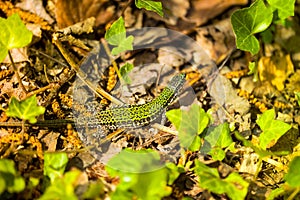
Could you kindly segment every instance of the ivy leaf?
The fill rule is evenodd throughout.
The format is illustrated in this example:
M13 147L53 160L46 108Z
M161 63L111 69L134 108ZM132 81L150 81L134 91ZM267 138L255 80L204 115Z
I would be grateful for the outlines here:
M12 117L17 117L23 120L29 120L30 123L36 123L37 121L36 116L38 116L44 113L45 112L45 108L37 105L37 100L35 95L32 96L22 101L18 101L15 97L12 97L11 101L10 101L8 109L6 112L7 116Z
M78 169L74 169L76 170L69 171L60 177L55 179L52 184L48 187L46 189L42 195L39 199L40 200L60 199L77 200L78 198L76 195L75 191L76 187L78 184L78 180L80 179L81 173Z
M217 194L221 194L226 193L230 199L237 200L241 199L245 199L246 194L247 194L249 183L243 179L240 175L236 173L232 173L224 179L221 179L217 170L217 169L209 167L197 160L195 160L195 169L194 169L196 173L199 177L199 183L200 187L208 190Z
M15 48L20 48L26 46L31 42L32 38L32 32L28 30L22 21L17 13L15 13L6 19L2 18L0 18L0 61L1 63L6 56L8 52L8 50Z
M267 0L271 7L278 10L278 17L282 20L283 20L291 16L294 16L294 10L295 0L284 0L286 1L278 0Z
M293 159L289 165L289 169L287 174L286 174L284 178L289 185L293 187L300 187L300 176L299 172L300 164L300 156L298 156Z
M148 0L135 0L135 3L136 7L140 9L143 8L147 10L156 12L156 13L162 17L163 17L163 14L162 3L160 2Z
M128 50L132 50L133 49L132 45L134 38L133 36L130 36L126 38L119 43L118 46L113 48L111 52L112 55L118 55L120 53L124 52Z
M44 175L49 177L52 183L56 180L55 179L62 176L65 170L68 160L67 154L63 152L59 152L61 153L46 153L44 157Z
M263 132L261 134L259 138L260 142L260 147L264 150L273 146L281 136L287 132L291 127L290 125L283 122L279 120L275 120L275 112L274 108L269 110L265 111L259 118L256 122L260 127Z
M222 148L228 147L229 145L233 143L232 139L230 135L229 125L228 123L225 123L221 124L216 127L209 127L204 138L205 141L202 148L201 147L201 152L210 154L214 160L223 160L225 156L225 152Z
M234 32L236 36L236 40L237 48L247 51L251 52L251 54L257 54L260 48L259 42L254 35L255 34L263 31L267 29L270 25L273 19L273 15L272 8L265 6L263 0L257 0L248 8L241 9L234 12L231 17L231 23L233 27Z
M134 37L132 36L130 36L126 38L126 32L124 20L121 16L117 21L115 21L107 31L105 34L105 38L109 44L116 46L118 47L114 47L111 52L112 55L116 55L127 50L131 50L133 49L132 45Z
M179 109L175 109L171 110L166 113L167 118L173 123L179 133L178 137L180 141L180 145L185 148L189 148L191 151L195 151L199 150L201 144L199 134L201 134L207 126L209 123L209 117L207 113L199 106L195 104L193 104L190 109L189 111L183 111Z
M128 75L131 70L133 69L134 65L126 62L121 68L120 66L120 73L122 77L126 84L131 84L131 80Z
M15 164L12 160L4 159L0 159L0 196L2 196L1 194L6 190L11 193L24 191L25 186L25 180L19 175L15 169Z
M112 177L117 176L120 181L115 191L110 195L111 199L162 199L162 197L170 195L171 191L171 188L167 186L168 173L169 169L161 162L159 154L151 149L147 149L136 151L129 149L124 149L117 155L110 159L106 166L106 170Z

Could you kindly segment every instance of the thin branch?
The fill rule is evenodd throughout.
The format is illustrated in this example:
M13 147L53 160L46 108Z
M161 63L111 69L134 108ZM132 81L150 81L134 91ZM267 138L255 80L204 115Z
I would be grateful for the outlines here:
M22 89L25 93L26 95L27 93L27 91L23 84L18 72L17 67L16 67L11 54L10 51L11 50L8 50L8 54L12 65L13 67L13 69L17 77L19 83Z

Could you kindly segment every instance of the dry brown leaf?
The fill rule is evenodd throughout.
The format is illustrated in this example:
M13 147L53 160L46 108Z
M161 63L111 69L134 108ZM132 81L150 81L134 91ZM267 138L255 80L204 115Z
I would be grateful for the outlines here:
M284 89L284 82L288 77L288 76L294 72L294 67L289 54L287 55L283 55L268 57L261 57L258 63L258 69L259 77L261 81L268 81L270 82L280 91Z
M43 1L41 0L24 0L20 3L17 3L16 6L17 7L35 14L49 22L51 25L54 21L44 8Z
M220 106L225 106L226 109L228 113L233 113L237 112L241 114L242 115L246 114L249 110L250 106L247 100L243 99L243 98L238 96L237 93L233 87L231 82L225 77L221 75L217 75L216 77L212 77L212 80L209 80L208 89L209 93L214 99L216 103ZM224 116L225 118L225 114L224 112Z
M160 64L169 66L174 67L178 67L184 64L185 61L183 56L178 54L175 47L166 47L158 50L158 57L157 59Z
M42 140L48 148L47 150L51 152L54 152L56 149L58 137L60 136L60 133L55 132L51 131L50 133L46 134L46 135ZM43 132L39 134L43 135L46 133L44 131L40 131Z
M209 26L201 27L197 30L196 40L201 47L206 50L206 52L211 56L209 57L218 63L218 60L223 60L220 58L223 58L227 56L234 48L235 50L235 39L234 34L232 30L230 19L226 19Z
M0 91L0 96L1 96L5 94L9 96L10 97L14 96L15 97L18 99L22 99L27 96L26 95L25 93L20 87L16 88L15 89L14 84L18 83L15 75L13 75L12 79L8 82L5 80L3 80L2 84L0 86L1 90Z
M300 70L298 70L288 79L289 83L286 85L287 89L287 90L289 93L300 92Z
M167 24L169 25L176 26L178 22L179 19L185 19L186 16L189 8L190 8L190 4L188 0L163 0L162 3L163 4L164 16L162 17L157 14L158 13L150 12L146 12L147 16L154 18L154 19L163 21Z
M257 173L258 169L261 169L261 164L262 163L258 162L259 156L255 153L246 152L243 156L242 162L240 167L239 172L246 173L254 175Z
M70 1L66 0L57 0L55 4L55 10L56 18L59 28L63 28L85 20L86 19L91 17L95 17L96 19L95 25L97 26L105 24L111 20L116 14L115 12L115 8L109 0L74 0Z
M15 63L29 61L28 59L27 48L28 47L24 47L22 48L15 48L10 50L11 55L12 55L13 60ZM3 61L1 62L4 63L8 63L10 64L11 62L8 55L7 55Z
M236 5L245 5L249 2L246 0L225 0L227 1L221 0L191 0L191 5L190 7L191 9L188 14L187 18L189 22L192 22L196 24L196 26L199 26L205 23L209 20L212 19L230 7Z

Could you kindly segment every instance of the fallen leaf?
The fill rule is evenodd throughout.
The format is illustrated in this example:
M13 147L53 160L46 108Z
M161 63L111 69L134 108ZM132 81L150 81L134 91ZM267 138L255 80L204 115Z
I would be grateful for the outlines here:
M75 0L71 1L65 0L57 0L55 7L55 12L56 18L59 28L63 28L85 20L86 19L92 17L96 17L96 23L95 21L96 26L103 25L110 21L117 13L115 11L115 7L111 1L107 0Z
M55 151L57 147L58 138L60 135L60 133L55 132L51 131L50 133L45 133L44 129L43 131L42 129L40 135L44 135L46 136L41 139L45 144L48 148L47 150L50 152L55 152Z
M261 57L258 63L258 69L259 77L261 81L268 81L272 83L272 85L276 86L276 88L280 91L284 89L284 83L288 76L294 72L294 67L289 54L285 55L278 55L270 57Z
M44 7L43 2L42 0L25 0L21 2L16 4L16 7L22 8L22 9L30 12L35 14L49 22L51 25L54 21L51 17L46 11Z
M148 16L157 20L159 20L163 21L169 25L171 25L176 26L178 22L179 19L185 19L186 16L190 7L190 2L187 0L163 0L162 2L164 10L164 16L162 17L152 12L146 12L147 16Z
M212 59L216 62L222 58L225 58L231 51L235 49L235 37L231 26L230 19L224 19L226 20L219 21L216 23L212 25L201 27L197 29L196 41L202 48L206 50L210 57Z
M23 47L21 48L15 48L10 50L10 52L12 56L14 63L23 62L29 61L27 51L28 48L27 47ZM8 55L7 55L3 61L1 62L4 63L8 63L10 64L11 62Z
M189 22L194 22L196 26L198 26L202 25L208 21L209 20L214 18L221 13L230 7L236 5L245 5L249 2L246 0L226 0L228 1L220 0L191 0L191 5L190 7L191 9L188 14L187 18Z

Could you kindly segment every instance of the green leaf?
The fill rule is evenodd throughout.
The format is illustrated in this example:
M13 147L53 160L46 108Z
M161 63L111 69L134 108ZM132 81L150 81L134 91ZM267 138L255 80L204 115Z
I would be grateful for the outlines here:
M36 187L39 183L40 179L39 181L39 178L31 177L29 177L29 181L27 186L29 190L30 189L34 189L34 187Z
M277 9L278 11L278 16L281 20L285 20L287 18L291 16L294 16L294 10L295 0L283 0L285 1L279 0L267 0L267 1L273 9Z
M184 111L179 109L175 109L171 110L166 113L167 118L173 123L179 133L179 135L180 145L185 148L189 148L191 151L195 151L199 150L200 144L200 138L197 138L199 134L201 134L208 125L209 123L209 117L207 113L199 106L195 104L193 104L190 109L189 111Z
M221 179L217 170L218 169L208 167L199 161L195 159L195 165L196 165L194 170L199 177L199 186L212 192L218 194L223 194L225 193L231 199L236 200L245 199L246 194L247 194L249 183L243 179L240 175L236 173L232 173L227 177L225 179Z
M272 25L269 27L264 31L260 33L261 37L262 37L262 41L267 44L271 44L274 39L275 30L275 26L273 25Z
M127 62L121 67L120 68L120 73L122 77L126 84L131 84L131 80L128 75L132 69L133 69L134 65Z
M32 32L28 30L21 20L18 14L16 13L6 19L2 18L0 18L0 62L2 62L5 57L10 49L24 47L28 45L31 42L32 38Z
M165 164L167 165L166 166L169 171L168 174L168 185L172 185L177 178L178 178L180 174L185 172L183 168L179 167L173 163L169 162Z
M118 55L120 53L124 52L128 50L133 50L133 46L132 45L134 38L133 36L130 36L120 42L118 46L113 48L111 52L112 55Z
M201 150L202 153L207 153L212 156L214 160L223 160L225 156L225 152L221 149L227 147L233 143L230 133L229 126L228 122L221 124L216 127L209 127L204 138L205 141Z
M105 39L107 40L109 44L117 46L120 42L126 38L126 31L123 18L121 16L119 19L112 24L110 28L106 31L105 35Z
M256 82L259 80L258 73L257 64L254 62L249 62L249 70L248 75L252 75L253 73L253 81Z
M137 151L136 151L129 149L124 149L118 154L114 157L110 159L107 165L109 170L112 169L111 173L112 172L120 171L125 172L136 173L148 171L152 171L160 168L164 166L160 162L160 157L158 153L150 149L145 149Z
M105 188L103 182L100 180L95 181L97 182L92 182L90 183L88 188L84 194L83 195L83 199L98 199L96 198L100 196L98 195L102 195L106 192L104 190Z
M198 136L195 136L192 142L188 148L189 150L194 151L198 151L200 149L201 145L201 140L200 136L196 135ZM181 142L182 141L184 141L186 140L182 138Z
M265 111L259 118L256 122L260 127L263 132L261 134L259 138L260 142L260 147L264 150L272 145L276 143L279 138L288 131L291 127L290 125L278 120L275 120L275 112L274 108L269 110Z
M211 155L213 160L217 160L221 161L225 158L226 154L224 150L222 148L218 147L215 147L211 149L208 154Z
M0 195L6 190L11 193L24 191L23 190L25 189L25 182L23 178L19 175L17 175L17 173L15 169L14 163L12 160L4 159L0 159Z
M61 177L55 179L52 184L48 187L44 193L39 199L40 200L47 200L60 199L77 200L78 198L75 193L75 188L74 186L78 180L79 177L81 173L79 170L74 170L66 173Z
M63 152L59 153L45 153L44 158L44 175L49 177L51 182L53 183L55 179L62 176L65 170L68 160L67 154Z
M293 159L289 165L288 173L286 174L284 178L288 184L292 187L300 187L300 175L299 171L300 167L300 156L298 156Z
M273 155L272 152L264 150L256 146L246 139L237 131L235 131L234 134L237 139L241 141L242 141L244 146L252 148L255 152L256 153L258 154L260 158L263 158L268 156Z
M267 29L270 25L272 21L273 17L272 9L265 6L263 0L257 0L248 8L241 9L234 12L231 17L231 23L233 27L234 32L236 36L236 43L238 48L242 50L249 51L253 54L259 53L260 46L258 41L255 37L254 34L261 32Z
M167 186L168 170L165 166L161 164L160 157L158 153L150 149L148 150L144 150L134 151L130 149L125 149L111 159L110 159L106 166L106 170L111 176L115 176L119 177L120 181L115 192L111 196L112 199L143 199L147 200L156 199L158 200L165 196L169 195L172 189Z
M273 189L269 195L267 196L267 200L273 200L277 197L279 197L279 196L284 194L285 193L285 189L282 187L278 187L280 188Z
M9 104L8 110L6 110L6 112L7 116L12 117L17 117L24 120L29 120L30 123L36 123L37 121L36 117L44 113L45 112L45 108L37 105L37 100L35 95L32 96L22 101L19 101L14 97L13 96Z
M162 3L160 2L148 0L135 0L135 3L136 7L140 9L143 8L147 10L157 12L155 13L159 14L162 18L164 14L163 15Z
M108 42L110 44L118 47L114 47L111 52L112 55L116 55L127 50L132 50L133 48L132 44L134 39L133 35L126 38L126 32L124 20L121 16L117 21L115 21L107 31L105 35L105 38Z

